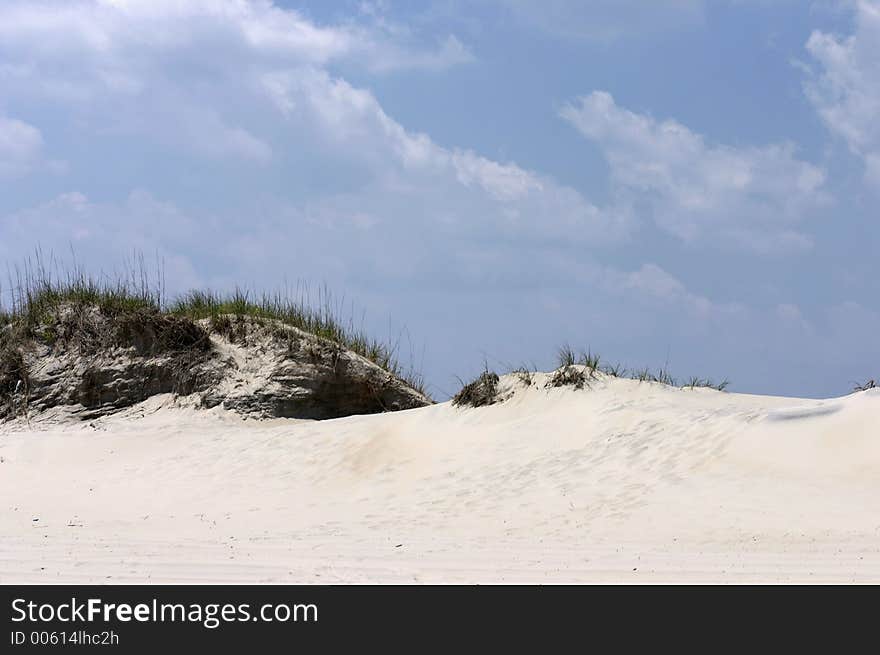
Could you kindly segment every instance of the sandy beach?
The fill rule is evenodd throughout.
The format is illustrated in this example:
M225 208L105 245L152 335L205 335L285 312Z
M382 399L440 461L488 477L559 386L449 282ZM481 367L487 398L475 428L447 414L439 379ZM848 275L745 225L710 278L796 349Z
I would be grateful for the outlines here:
M880 388L823 401L735 394L599 376L588 389L544 389L540 373L528 389L511 376L501 378L508 400L488 407L462 408L446 403L400 412L321 421L288 419L248 420L223 409L199 410L166 394L92 422L72 422L62 412L0 425L0 583L265 583L613 583L880 582Z

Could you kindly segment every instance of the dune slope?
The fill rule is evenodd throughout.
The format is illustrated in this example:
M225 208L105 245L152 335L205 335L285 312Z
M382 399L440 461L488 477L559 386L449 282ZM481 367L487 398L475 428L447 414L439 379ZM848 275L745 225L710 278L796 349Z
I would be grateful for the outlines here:
M767 582L880 581L880 389L822 401L752 396L600 377L589 389L544 389L540 374L531 388L505 377L506 402L482 408L458 408L446 403L401 412L318 421L284 419L248 420L223 409L195 410L164 395L91 423L71 423L61 415L0 425L0 582L582 582Z

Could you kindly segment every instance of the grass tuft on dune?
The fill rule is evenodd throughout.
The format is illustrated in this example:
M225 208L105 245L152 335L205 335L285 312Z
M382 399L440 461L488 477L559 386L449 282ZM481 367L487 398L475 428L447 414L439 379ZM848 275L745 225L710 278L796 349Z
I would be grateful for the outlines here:
M557 352L557 368L549 374L544 385L547 389L569 387L576 390L589 389L591 382L596 380L600 374L615 378L626 378L642 382L656 383L679 387L683 389L708 388L723 392L730 383L726 380L716 382L709 378L691 377L681 384L673 377L665 366L655 372L648 368L629 371L620 365L601 365L602 357L588 349L578 353L565 343ZM484 370L477 378L466 384L462 388L453 398L453 405L460 406L481 407L501 402L505 399L499 389L500 376L484 364ZM531 387L536 372L524 366L520 366L509 371L525 387Z

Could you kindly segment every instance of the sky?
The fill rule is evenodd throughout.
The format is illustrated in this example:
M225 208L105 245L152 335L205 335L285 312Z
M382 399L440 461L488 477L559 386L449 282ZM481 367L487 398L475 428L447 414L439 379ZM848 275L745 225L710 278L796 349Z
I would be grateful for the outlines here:
M485 0L296 2L284 0L1 0L0 5L0 266L7 272L38 249L107 276L119 271L135 252L161 262L169 294L193 288L269 290L328 285L355 323L398 346L401 359L421 370L435 398L445 399L485 365L500 371L522 365L551 370L560 344L598 352L605 361L635 368L668 366L675 375L730 379L732 391L811 397L839 396L880 372L880 0Z

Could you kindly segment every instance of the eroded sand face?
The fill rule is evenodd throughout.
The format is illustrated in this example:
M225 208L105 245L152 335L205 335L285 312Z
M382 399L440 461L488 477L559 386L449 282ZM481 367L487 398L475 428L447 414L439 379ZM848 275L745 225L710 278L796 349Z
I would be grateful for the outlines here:
M880 581L880 389L822 402L674 388L602 377L589 390L543 389L540 374L535 388L524 389L512 378L503 382L514 395L501 405L465 410L445 404L403 412L323 421L246 421L222 410L201 411L179 407L165 396L92 424L41 421L0 427L0 582L616 582L767 582Z

